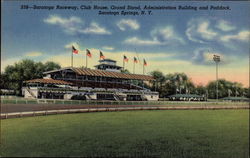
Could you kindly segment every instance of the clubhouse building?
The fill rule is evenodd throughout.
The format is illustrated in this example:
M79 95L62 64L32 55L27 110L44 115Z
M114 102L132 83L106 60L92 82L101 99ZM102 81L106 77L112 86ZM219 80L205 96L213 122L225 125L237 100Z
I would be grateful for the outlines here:
M60 99L67 99L90 100L99 100L138 101L142 101L159 100L159 93L150 90L147 87L154 82L154 77L147 75L135 74L121 73L122 67L116 65L116 61L109 59L104 59L99 61L99 65L95 65L95 69L85 68L67 67L56 70L44 72L44 77L39 79L34 79L26 81L23 86L23 94L25 98L29 98Z

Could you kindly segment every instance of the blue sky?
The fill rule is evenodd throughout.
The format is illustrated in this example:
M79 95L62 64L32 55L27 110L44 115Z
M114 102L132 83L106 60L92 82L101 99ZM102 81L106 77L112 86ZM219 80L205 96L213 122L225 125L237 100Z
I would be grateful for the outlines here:
M247 86L248 82L248 70L250 27L249 14L250 2L164 2L160 1L156 3L150 2L102 2L98 1L92 2L83 1L65 2L61 1L49 2L3 2L2 21L2 71L6 65L11 64L21 59L26 58L44 62L49 61L54 61L59 63L63 66L70 66L71 46L73 45L80 50L80 54L74 56L75 66L81 66L85 65L85 49L87 48L93 53L93 58L89 59L89 68L97 64L100 49L107 58L116 59L121 66L123 53L131 59L125 67L131 71L133 66L132 59L135 55L141 59L145 58L148 63L147 72L155 70L160 70L165 73L182 72L186 73L198 84L205 84L214 79L215 70L212 58L213 54L217 54L221 56L222 60L220 64L220 78L224 78L228 80L240 82ZM110 15L98 15L98 10L46 10L23 10L19 7L24 4L42 6L48 6L65 5L69 6L94 5L105 6L109 7L112 5L121 6L126 5L141 6L142 9L145 5L158 6L195 6L197 7L209 5L220 6L218 5L230 6L231 10L156 10L152 10L152 15L138 16L127 15L127 16L120 15L116 16ZM136 64L136 73L142 73L142 63Z

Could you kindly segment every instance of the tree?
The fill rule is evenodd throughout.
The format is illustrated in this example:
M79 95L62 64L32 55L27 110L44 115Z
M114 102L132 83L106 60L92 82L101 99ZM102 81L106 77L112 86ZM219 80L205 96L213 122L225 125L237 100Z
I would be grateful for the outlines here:
M3 74L6 78L4 82L4 85L1 85L1 88L8 86L9 89L13 89L16 90L16 94L21 95L21 90L23 82L23 81L37 78L41 78L44 71L49 71L51 70L60 68L60 65L57 64L53 62L47 62L44 64L40 62L37 63L33 61L28 59L25 59L18 62L13 65L8 65L5 69L4 73Z
M180 93L184 94L187 93L194 93L195 87L193 83L189 77L184 73L177 73L164 75L162 72L158 71L154 71L150 73L155 79L155 80L152 85L153 85L151 89L159 92L160 97L165 97L173 94Z
M215 81L210 82L205 86L201 85L195 86L191 79L184 73L179 73L167 74L164 76L163 72L158 71L154 71L150 73L154 78L156 80L152 82L152 84L151 89L159 92L160 97L165 97L174 94L189 94L208 95L208 98L216 98L216 86L217 82ZM233 82L227 81L224 79L219 79L218 82L219 98L221 98L229 96L242 96L249 97L250 95L249 88L243 88L242 84L237 82Z
M250 98L250 88L243 88L243 96L249 98Z
M129 70L127 69L123 70L122 68L121 72L126 74L130 74Z
M207 90L205 86L201 85L197 85L195 89L195 91L196 91L198 95L203 95L207 96Z
M62 67L60 65L54 62L50 61L49 61L45 63L44 66L44 70L42 71L50 71L55 69L59 69Z
M153 86L152 87L151 89L159 92L160 97L162 97L166 94L164 92L165 88L165 85L164 85L166 82L166 78L162 72L158 71L152 71L150 74L152 75L155 80L156 81L153 81L151 82Z
M226 81L225 79L219 79L218 82L218 97L221 98L231 96L243 96L244 94L244 89L241 83L235 82ZM216 86L217 82L215 81L213 81L208 83L207 87L209 95L209 98L216 98Z
M194 85L190 78L184 73L175 73L173 74L167 74L166 77L167 82L166 87L170 89L167 90L168 95L180 93L178 94L185 94L194 93L195 86Z
M7 74L2 73L1 75L0 73L0 85L1 89L8 89L9 85L6 83L8 83L8 79L6 75Z

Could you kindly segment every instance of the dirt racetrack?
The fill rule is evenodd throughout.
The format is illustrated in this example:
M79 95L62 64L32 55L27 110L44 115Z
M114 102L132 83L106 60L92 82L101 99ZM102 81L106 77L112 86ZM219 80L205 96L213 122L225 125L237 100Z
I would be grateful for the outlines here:
M116 108L143 107L166 107L174 109L189 109L187 108L194 109L234 109L239 108L248 109L249 107L249 105L235 106L230 105L224 106L206 105L207 106L196 104L198 105L184 105L186 104L180 105L77 105L57 104L1 104L1 113L5 113L22 112L42 111L51 110L55 110L74 109L82 109L101 108Z

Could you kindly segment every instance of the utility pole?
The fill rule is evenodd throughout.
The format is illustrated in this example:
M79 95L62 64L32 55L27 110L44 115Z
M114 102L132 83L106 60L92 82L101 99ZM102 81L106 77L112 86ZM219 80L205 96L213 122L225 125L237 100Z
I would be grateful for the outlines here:
M213 58L214 62L215 60L216 66L216 97L218 103L218 64L220 61L220 56L218 55L214 55Z

